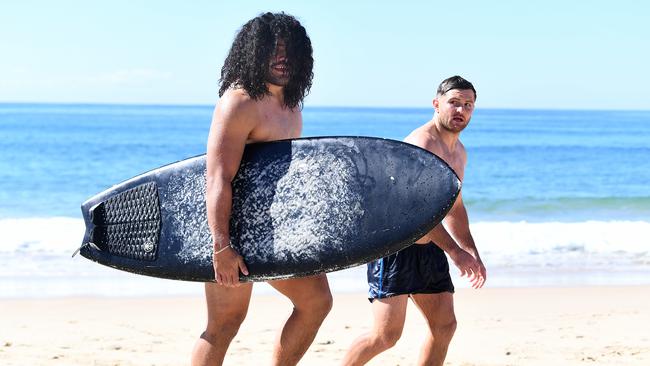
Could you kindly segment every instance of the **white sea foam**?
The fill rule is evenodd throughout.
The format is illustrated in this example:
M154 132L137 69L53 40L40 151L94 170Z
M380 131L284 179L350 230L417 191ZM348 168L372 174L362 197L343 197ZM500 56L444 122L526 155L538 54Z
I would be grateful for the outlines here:
M488 268L490 285L518 285L627 284L650 284L650 221L587 221L583 222L555 222L539 223L517 222L476 222L471 227L476 243ZM82 295L86 294L123 295L176 294L201 293L200 285L150 278L125 273L93 263L80 256L69 258L82 241L84 230L83 219L55 217L41 218L0 219L0 297ZM329 275L333 291L365 290L364 266ZM456 279L457 287L466 286L466 279ZM458 273L451 264L453 274Z
M62 217L54 217L52 218L32 218L0 219L0 254L54 255L71 254L81 245L85 229L84 224L82 219Z
M488 283L498 286L564 286L587 285L633 285L650 284L650 221L586 221L584 222L542 222L538 223L518 222L478 222L471 225L476 244L488 269ZM467 285L467 280L456 278L455 282L462 287Z
M581 267L590 264L625 264L650 266L650 222L642 221L587 221L583 222L547 222L539 223L517 222L480 222L470 225L479 251L491 259L494 265L512 267L524 264L531 265L559 266L563 264Z
M650 255L650 221L595 221L573 222L494 222L484 221L471 224L471 229L480 252L498 257L500 255L536 255L572 252L610 254L621 254L626 253L639 256ZM0 253L5 254L52 255L71 255L82 242L84 231L84 224L81 218L53 217L51 218L10 218L0 219Z

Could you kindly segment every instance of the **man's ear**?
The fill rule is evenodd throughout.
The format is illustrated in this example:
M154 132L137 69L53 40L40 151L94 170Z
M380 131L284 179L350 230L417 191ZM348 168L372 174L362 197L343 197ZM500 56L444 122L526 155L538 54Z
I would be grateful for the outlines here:
M436 113L438 113L439 105L439 103L438 98L434 98L432 102L434 108Z

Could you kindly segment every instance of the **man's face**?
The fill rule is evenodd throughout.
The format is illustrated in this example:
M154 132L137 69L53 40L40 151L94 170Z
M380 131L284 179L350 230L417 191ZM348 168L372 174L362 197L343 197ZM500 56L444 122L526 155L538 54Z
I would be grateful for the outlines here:
M271 56L269 63L269 69L267 73L266 80L268 83L279 86L286 86L289 81L289 72L287 63L286 48L285 42L282 40L278 40L275 51Z
M474 109L475 96L471 89L458 90L460 89L453 89L448 91L443 95L436 98L433 102L435 109L442 126L450 132L460 133L469 123Z

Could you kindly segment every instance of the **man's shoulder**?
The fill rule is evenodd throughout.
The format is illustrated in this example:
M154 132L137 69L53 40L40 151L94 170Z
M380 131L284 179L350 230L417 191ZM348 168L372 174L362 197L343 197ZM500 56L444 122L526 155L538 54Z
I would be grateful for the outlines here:
M405 142L407 142L424 148L428 148L431 144L437 140L437 136L432 135L429 131L426 125L424 125L419 127L414 130L405 138Z
M212 116L212 124L220 128L225 129L247 130L250 131L255 128L259 119L259 112L255 102L247 93L234 89L228 89L221 97L217 103Z
M226 91L222 96L219 101L219 105L230 108L239 109L251 108L255 107L258 101L252 98L244 89L238 88L231 88Z
M242 89L228 89L222 96L217 103L217 107L215 110L215 117L228 120L245 118L245 119L249 120L257 115L259 102L251 97Z

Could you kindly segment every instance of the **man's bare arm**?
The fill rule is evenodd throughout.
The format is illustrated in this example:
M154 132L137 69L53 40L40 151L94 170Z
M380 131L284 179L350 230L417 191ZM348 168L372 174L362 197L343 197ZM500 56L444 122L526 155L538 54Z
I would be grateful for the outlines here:
M456 266L460 270L461 276L470 276L470 281L474 281L479 270L479 265L475 258L460 247L442 224L438 224L435 228L425 235L426 239L434 243L448 254ZM440 153L437 149L435 143L431 140L431 136L416 130L405 138L405 142L421 147L433 153ZM462 180L462 170L459 176Z
M248 137L254 126L254 118L250 118L250 101L231 97L222 99L214 113L207 144L206 204L208 222L213 240L213 262L216 283L228 286L236 286L239 282L239 272L248 273L242 257L230 247L230 238L229 227L232 204L232 181L237 173Z
M466 251L473 255L477 260L481 260L479 254L469 228L469 221L466 209L462 201L462 192L456 202L448 214L445 219L445 223L451 235L455 238L457 243Z
M470 231L468 215L462 200L462 191L454 204L454 205L443 221L448 231L463 250L470 254L476 259L478 266L478 270L472 281L474 288L481 288L486 279L486 269L481 259Z
M478 262L473 257L459 246L446 230L442 223L436 226L435 228L425 235L425 237L446 252L460 271L461 276L470 276L471 279L479 269Z

